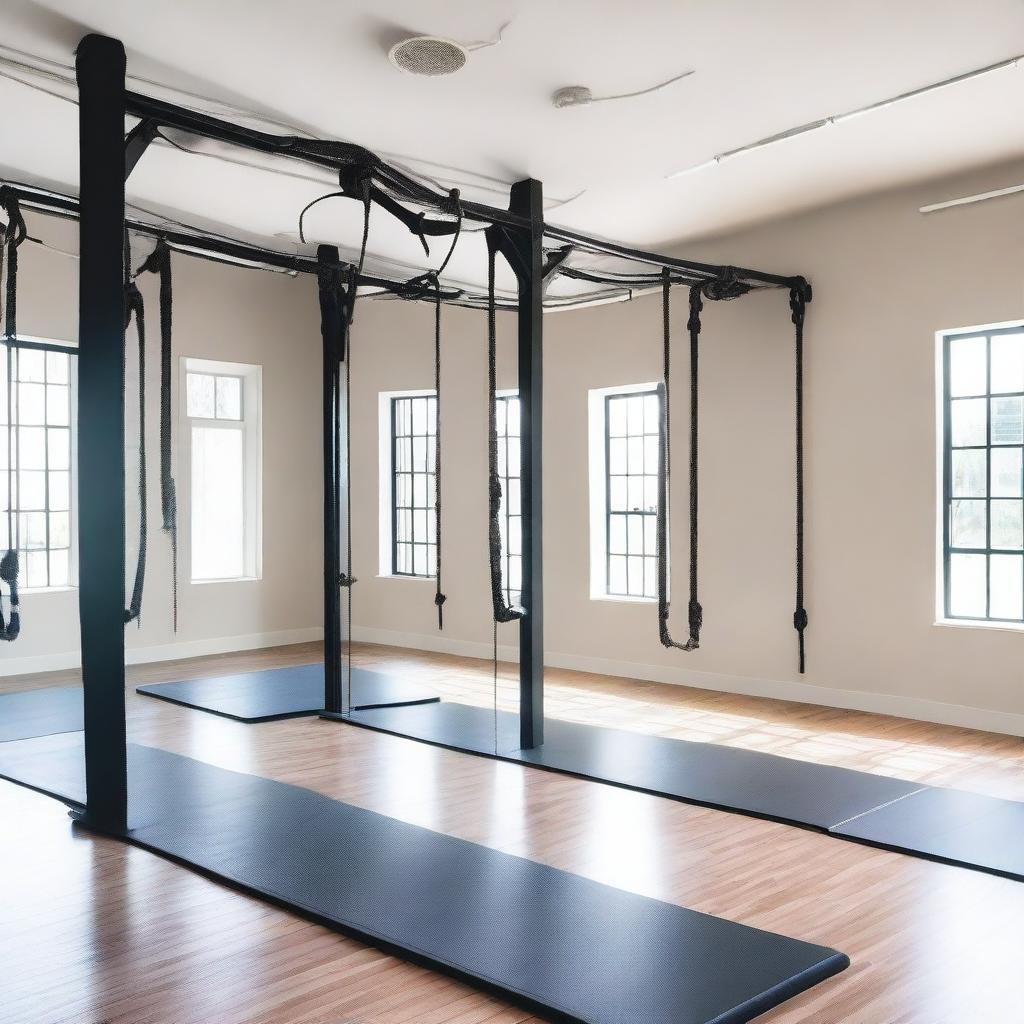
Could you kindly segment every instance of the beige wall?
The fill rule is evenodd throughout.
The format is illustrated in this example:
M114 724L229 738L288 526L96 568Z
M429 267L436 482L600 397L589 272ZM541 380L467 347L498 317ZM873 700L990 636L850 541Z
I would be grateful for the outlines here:
M706 613L702 649L689 655L660 648L654 606L589 599L587 389L654 380L660 373L660 311L658 298L546 316L545 480L546 634L549 663L871 709L1024 733L1024 633L935 625L935 330L1024 318L1024 233L1019 196L922 217L922 203L1016 183L1024 177L1024 163L863 199L686 248L697 258L807 274L815 285L807 345L808 674L797 675L793 607L793 350L786 295L776 291L706 308L703 364L701 595ZM181 643L316 630L320 625L319 339L314 283L176 258L175 344L181 353L264 365L264 582L183 588ZM485 656L491 637L486 549L485 322L481 312L445 310L444 448L446 629L438 635L431 582L378 578L378 393L432 386L432 310L424 304L363 301L354 326L353 466L356 633L364 638ZM62 338L75 337L75 263L63 257L26 247L20 309L25 333ZM674 298L677 368L675 632L685 623L685 293ZM77 645L76 594L26 597L26 628L17 655L72 651ZM160 651L170 643L166 544L153 537L143 628L128 630L128 644ZM515 386L514 319L502 314L499 387ZM71 248L75 232L34 217L32 228ZM151 521L159 522L154 445ZM514 643L516 626L502 627L502 645ZM157 308L153 282L145 283L151 310Z
M154 275L144 275L140 282L147 303L149 345L147 358L150 540L141 627L127 626L126 641L130 657L141 658L191 654L315 636L322 620L321 599L320 340L315 281L222 266L182 255L173 256L175 355L260 364L263 368L263 578L260 582L190 585L187 563L180 566L180 627L176 636L171 627L170 543L160 530L159 457L159 338L158 285ZM77 261L27 242L22 248L19 282L19 333L73 342L77 337ZM0 648L0 673L78 662L78 591L24 594L22 634L17 643ZM127 454L129 592L134 571L137 538L136 401L137 362L133 335L126 353L128 385ZM30 232L67 251L77 250L77 226L29 213Z
M1024 731L1024 634L1017 631L935 625L935 331L1024 317L1024 235L1021 196L922 216L921 204L1022 181L1020 164L864 199L688 248L698 258L808 275L815 287L806 336L808 673L797 675L793 607L793 341L786 294L768 292L705 308L702 374L701 596L706 614L702 648L691 655L660 648L654 605L592 601L589 596L587 390L654 380L660 375L660 300L656 297L545 317L545 629L549 662ZM436 636L430 583L374 578L377 571L377 391L431 386L431 311L426 307L383 301L363 304L356 327L354 434L358 590L354 618L369 637L484 654L490 637L485 536L485 326L482 313L446 311L444 398L446 623L443 641ZM674 296L673 326L677 340L675 549L677 567L685 564L686 297L681 289ZM502 386L514 385L512 318L505 315ZM685 628L685 572L676 569L674 627L678 636ZM505 641L515 641L515 626L502 628Z

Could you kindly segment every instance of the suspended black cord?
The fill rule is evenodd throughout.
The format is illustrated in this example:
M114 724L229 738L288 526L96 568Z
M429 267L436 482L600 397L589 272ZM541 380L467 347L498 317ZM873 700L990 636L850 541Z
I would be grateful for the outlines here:
M806 285L802 288L793 287L790 292L791 317L795 328L795 427L796 497L796 582L794 626L798 633L799 673L805 673L805 633L808 623L808 615L804 605L804 481L803 448L803 339L806 305L810 298L810 288Z
M703 616L702 607L698 599L698 356L702 304L700 286L695 284L690 290L690 316L688 322L690 341L690 442L689 517L690 539L689 594L688 616L689 638L685 643L674 641L669 630L670 603L668 589L668 578L670 551L669 533L671 481L670 411L671 345L670 306L671 277L667 269L662 277L663 319L663 380L659 388L659 442L661 455L658 477L658 506L656 523L658 562L657 578L658 592L659 638L663 646L688 651L698 649Z
M173 299L171 264L171 251L165 240L160 239L153 251L140 268L138 273L151 272L158 274L160 285L161 374L160 395L160 461L162 528L170 537L172 553L172 619L174 633L178 628L178 532L176 486L173 476L172 393L172 321Z
M489 243L488 284L488 411L489 503L489 555L492 601L494 617L497 622L509 622L523 617L524 611L522 607L508 605L505 600L502 560L503 556L501 532L501 511L502 489L497 456L496 391L496 326L495 273L496 251Z
M145 415L146 408L145 393L145 319L143 298L130 273L131 259L129 235L126 228L124 235L124 329L126 334L134 315L138 344L138 364L139 466L138 498L139 510L139 537L137 561L132 592L129 605L124 614L124 622L139 621L145 580L148 537L148 524L147 503L148 499Z
M450 194L457 211L457 224L451 245L439 268L430 274L434 288L435 323L434 338L435 443L434 460L435 494L435 602L438 618L438 629L443 631L443 606L447 599L442 588L442 497L441 474L442 465L441 338L442 298L439 278L448 265L458 243L462 227L463 217L459 191L454 188Z
M14 642L20 634L19 560L20 538L20 488L15 488L14 468L16 451L20 451L20 444L15 445L15 437L20 443L20 414L17 390L13 383L21 358L16 354L18 249L27 236L27 229L17 197L8 187L0 188L0 204L7 216L7 226L0 228L0 278L3 278L6 255L4 338L6 349L7 391L7 493L8 537L7 550L0 560L0 579L8 586L9 618L5 620L0 600L0 640Z

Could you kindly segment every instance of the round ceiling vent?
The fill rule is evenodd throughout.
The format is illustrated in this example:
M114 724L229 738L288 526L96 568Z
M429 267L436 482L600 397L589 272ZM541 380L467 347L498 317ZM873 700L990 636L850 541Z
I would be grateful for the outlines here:
M455 73L462 69L468 58L467 50L453 41L437 37L422 36L406 39L393 46L389 53L389 59L396 67L405 72L422 76L441 76Z

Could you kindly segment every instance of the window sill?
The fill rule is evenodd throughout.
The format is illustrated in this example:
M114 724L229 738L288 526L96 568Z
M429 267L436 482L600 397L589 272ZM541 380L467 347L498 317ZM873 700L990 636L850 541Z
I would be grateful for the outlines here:
M244 576L242 577L237 577L218 579L190 580L190 584L194 586L201 586L223 584L261 582L262 577L258 576Z
M61 593L65 593L77 591L78 587L67 585L69 586L41 587L33 588L23 587L19 588L19 594L23 596L32 596Z
M986 630L1006 631L1020 633L1024 632L1024 623L981 620L979 619L939 618L932 625L939 627L972 628L978 628Z
M417 582L431 583L435 582L435 576L420 576L403 574L387 573L378 573L376 578L383 580L393 580Z
M657 598L641 597L634 597L622 595L596 595L592 594L589 600L598 602L613 603L635 605L648 605L657 603Z

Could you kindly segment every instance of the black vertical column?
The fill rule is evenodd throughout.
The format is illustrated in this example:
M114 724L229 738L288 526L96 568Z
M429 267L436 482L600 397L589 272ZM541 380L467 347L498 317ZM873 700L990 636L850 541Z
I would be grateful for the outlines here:
M85 765L87 804L83 821L107 831L123 831L127 826L127 780L124 645L125 571L124 334L123 258L125 149L125 50L118 40L90 34L80 42L75 59L79 93L80 211L78 410L79 595L84 706Z
M544 719L543 544L542 457L543 371L542 339L543 237L543 191L541 182L529 178L512 186L509 211L529 221L528 229L515 231L521 261L517 269L519 296L518 323L518 377L521 418L522 588L521 602L526 612L520 623L520 743L525 750L543 744Z
M344 330L338 247L322 245L317 250L323 360L322 385L323 419L323 518L324 618L325 710L339 715L343 710L341 653L342 635L339 580L341 573L340 487L339 468L341 462L340 369Z

